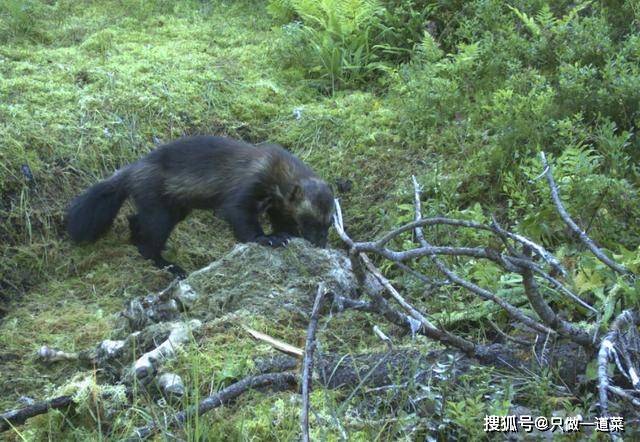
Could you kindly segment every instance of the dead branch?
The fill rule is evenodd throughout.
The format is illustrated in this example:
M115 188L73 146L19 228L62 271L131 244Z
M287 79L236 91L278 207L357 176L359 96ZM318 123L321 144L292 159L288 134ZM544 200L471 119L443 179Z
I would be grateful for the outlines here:
M173 324L169 335L165 341L152 350L145 353L133 364L131 375L136 377L140 381L150 380L150 376L154 375L157 371L159 367L164 361L173 357L178 349L184 345L190 338L192 331L198 329L201 325L200 321L195 319L188 322L179 322Z
M299 358L303 357L304 353L302 349L289 344L274 338L270 336L252 329L248 327L243 325L243 329L250 335L255 339L265 342L274 348L282 352Z
M7 431L13 428L14 426L23 424L28 419L35 416L47 413L50 409L60 409L69 406L72 402L72 396L61 396L49 400L41 401L35 403L24 408L16 409L0 414L0 433Z
M545 333L548 335L553 332L536 321L530 318L518 309L487 290L461 278L450 270L449 270L445 264L434 255L429 256L438 269L448 277L453 282L477 294L485 299L489 299L496 303L505 309L510 316L537 331ZM417 180L414 179L414 200L416 221L421 220L420 189ZM416 230L416 235L424 247L429 245L420 231ZM500 228L497 231L500 237L506 237L508 232ZM498 225L494 218L494 225Z
M377 279L385 290L394 298L407 314L403 314L390 307L387 301L375 290L369 290L368 294L372 299L372 306L381 314L391 322L410 329L412 333L420 332L433 339L461 350L467 354L485 362L512 367L521 365L519 361L513 360L509 363L500 354L502 349L497 349L479 345L435 326L418 310L404 299L400 294L375 266L364 252L355 252L355 244L346 233L342 221L342 214L340 204L336 199L335 204L336 210L334 220L334 225L339 235L350 248L350 255L352 259L352 267L357 274L362 273L365 269ZM548 330L541 325L544 331ZM360 276L361 281L365 278Z
M524 314L521 310L504 300L500 298L488 290L480 287L475 284L460 277L452 271L439 259L435 255L429 256L438 269L450 280L454 283L476 294L485 300L489 300L497 304L501 307L514 319L526 325L530 328L536 331L547 334L555 334L555 331L549 328L532 318Z
M499 328L497 324L490 319L487 319L488 322L493 329L501 336L505 339L513 342L519 345L526 347L533 347L534 343L526 340L520 339L514 337L509 335Z
M462 350L462 351L473 354L475 351L475 344L462 338L438 328L432 323L418 310L404 299L391 283L381 273L364 253L360 253L359 256L362 261L369 272L374 275L387 291L409 315L415 321L419 323L424 333L432 338L442 341Z
M566 276L567 272L554 255L549 252L540 245L521 235L503 229L498 223L495 217L493 217L492 226L498 235L507 237L532 250L545 261L555 270L562 275Z
M386 344L388 349L391 350L393 349L393 341L376 325L374 325L373 328L374 333Z
M164 373L158 377L157 381L160 388L162 392L165 397L181 397L185 394L185 389L184 384L182 378L178 375L174 373Z
M615 318L608 333L602 339L598 354L598 377L599 403L602 417L608 417L608 401L607 390L628 400L633 397L616 386L611 385L611 379L608 369L608 361L614 361L617 368L633 387L636 393L640 393L640 380L638 376L640 363L638 349L640 345L640 336L636 328L640 323L640 315L630 310L625 310ZM635 406L640 406L640 401L631 401Z
M402 251L396 251L384 247L380 247L374 242L360 242L355 244L355 251L360 252L372 252L378 254L391 261L397 262L401 262L421 257L435 255L458 256L466 256L476 258L490 259L494 258L485 248L475 247L466 247L434 246L427 244L421 247Z
M244 393L250 390L269 386L274 391L282 391L290 389L298 384L298 378L296 374L289 372L281 373L269 373L249 377L232 384L215 394L204 399L197 405L180 412L173 416L168 423L168 427L177 427L181 426L189 419L195 416L200 416L209 411L232 401ZM161 422L153 422L149 425L144 427L139 427L133 431L137 439L146 439L162 428Z
M78 353L70 353L55 349L49 347L45 345L40 348L37 353L37 357L43 362L49 363L61 361L72 361L80 359Z
M335 210L334 225L339 235L350 248L350 256L356 256L365 267L379 282L384 288L398 303L408 315L402 315L390 308L387 302L380 294L372 289L369 294L373 299L373 305L377 307L380 313L396 324L407 325L414 333L420 329L428 336L434 339L442 341L462 350L466 353L475 353L476 346L471 342L440 329L433 324L419 311L404 299L388 280L381 273L370 260L364 252L357 252L354 245L356 245L346 233L342 221L342 213L339 201L335 199ZM360 267L359 263L354 263L353 267L355 272Z
M329 292L326 297L332 297L332 303L337 307L337 311L340 312L346 309L350 309L364 311L372 312L377 311L371 302L363 300L357 299L353 299L348 297L337 295L333 293Z
M410 318L415 322L419 323L425 330L439 331L427 318L405 300L382 274L378 270L369 259L365 253L356 251L355 244L345 232L342 220L342 213L339 201L336 198L335 203L336 212L335 210L334 225L339 235L349 247L351 256L357 256L367 269L380 283L386 290L403 308L408 313ZM374 303L388 307L386 301L383 297L382 300L378 299L374 299ZM404 318L395 316L394 323L400 318L400 322L405 322ZM467 351L471 348L465 343L461 343ZM354 272L361 266L354 263ZM412 321L408 320L409 324L413 329ZM389 312L388 308L384 308L384 311Z
M402 233L426 226L445 225L483 230L493 233L500 237L506 236L516 242L520 243L533 249L538 256L539 256L553 268L560 273L565 275L566 271L560 264L558 260L549 252L541 246L522 236L496 227L470 221L454 219L443 217L434 217L430 218L421 218L397 228L391 231L376 241L358 242L357 246L360 251L384 250L395 259L402 258L401 260L411 259L412 255L418 254L427 252L413 252L410 254L399 254L384 247L387 243ZM487 257L482 254L481 249L475 248L460 248L461 254L483 258ZM442 247L444 248L430 247L429 251L439 254L447 255L456 254L450 248Z
M517 266L527 268L531 270L549 282L555 288L560 291L573 300L597 315L599 314L595 309L571 291L556 279L547 273L538 265L520 253L515 250L508 240L510 233L501 227L494 215L492 215L492 226L500 237L503 243L511 255L503 258ZM518 235L523 246L530 250L536 250L539 246L526 238ZM545 249L537 250L538 255L548 254ZM555 260L555 256L549 255L551 260ZM560 268L562 274L565 275L564 269ZM559 265L554 268L557 270Z
M619 396L628 401L632 404L637 407L640 407L640 399L634 397L633 395L619 387L611 385L607 385L607 389L614 394Z
M589 333L576 327L572 324L558 316L542 297L539 291L537 283L533 276L533 272L528 268L524 268L522 274L525 293L532 307L538 316L550 327L559 334L569 338L581 345L588 348L592 347L592 340Z
M510 232L502 227L494 216L490 226L473 222L439 217L422 219L420 189L416 178L412 177L414 188L414 200L415 220L391 231L374 241L354 242L345 232L340 205L336 200L336 230L348 247L354 271L367 271L375 277L406 314L393 310L379 292L373 291L369 294L372 300L371 305L391 321L402 324L444 343L461 349L468 354L478 354L485 348L443 330L431 323L424 314L401 295L368 258L367 253L374 253L398 265L402 269L415 276L415 271L404 262L426 256L449 281L484 299L496 303L513 319L546 336L539 363L546 366L546 349L550 336L557 334L567 338L588 349L597 344L597 324L587 331L564 319L556 313L542 296L536 277L558 292L600 317L600 313L577 295L531 258L533 252L557 272L566 276L566 272L555 257L541 246L522 236ZM459 276L444 263L440 256L463 256L490 260L501 266L506 272L521 274L524 291L536 317L532 317L493 293ZM633 386L636 391L640 391L640 379L638 375L640 340L634 327L633 332L634 352L630 351L630 340L612 331L602 342L598 359L600 380L599 391L603 416L607 415L607 391L634 403L640 401L622 389L610 384L607 372L607 362L612 359L620 372ZM427 241L423 232L423 226L446 225L487 231L498 237L504 245L506 253L488 248L436 246ZM600 260L619 273L628 274L628 270L610 260L570 218L561 203L551 170L542 153L545 171L556 207L562 218ZM420 246L406 250L393 250L386 245L401 234L413 230ZM618 319L614 324L612 330L620 329ZM523 252L519 252L516 247L521 245Z
M514 319L539 332L546 333L554 333L552 331L537 321L527 316L517 308L489 291L480 287L475 284L460 277L452 271L434 254L430 254L429 257L438 269L440 271L447 276L450 281L476 294L486 300L490 300L499 305ZM422 220L419 191L420 192L419 186L416 180L414 180L414 200L416 223ZM431 245L425 239L420 229L416 231L416 236L425 249ZM422 226L415 226L418 229Z
M545 167L545 175L551 192L551 196L557 211L565 223L580 239L599 260L612 269L620 274L627 275L632 273L623 266L615 262L604 253L591 239L572 219L566 210L559 196L558 188L553 177L553 172L551 166L547 161L545 153L541 151L540 154L543 166Z
M325 295L324 287L319 285L317 291L307 331L307 336L305 346L302 376L302 405L300 418L300 422L303 442L309 442L309 423L308 419L309 407L309 396L311 384L311 377L313 369L313 356L316 346L316 332L319 319L320 311Z
M594 314L599 315L598 311L570 290L563 284L540 268L537 264L528 259L510 256L510 257L505 258L510 261L515 265L525 269L529 269L547 281L557 290L561 292L571 299L585 308L593 312Z
M522 258L515 258L523 270L519 271L522 275L526 294L532 306L541 319L554 330L558 330L562 334L569 337L584 346L591 346L591 340L588 334L558 317L540 295L531 268L539 268L529 260L527 255ZM435 255L430 255L436 266L454 282L481 296L492 295L483 289L468 281L463 280L452 273ZM414 200L416 222L421 219L420 199L419 194L420 190L417 181L414 177ZM493 224L496 232L502 237L506 237L508 232L500 227L494 217ZM527 317L517 309L511 312L507 307L503 306L512 316L516 315L521 322L525 323L522 319ZM416 228L416 235L423 246L429 246L421 231ZM547 275L549 279L561 284L552 277ZM530 250L528 246L524 246L526 251ZM548 336L551 330L546 330Z

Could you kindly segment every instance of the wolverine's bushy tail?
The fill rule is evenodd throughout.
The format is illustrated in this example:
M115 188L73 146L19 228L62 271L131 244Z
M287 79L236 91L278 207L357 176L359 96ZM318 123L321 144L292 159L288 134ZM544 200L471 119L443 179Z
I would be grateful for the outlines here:
M67 231L74 242L93 242L108 230L111 225L128 194L125 184L125 173L122 171L115 174L110 178L92 186L73 200L67 210L66 221Z

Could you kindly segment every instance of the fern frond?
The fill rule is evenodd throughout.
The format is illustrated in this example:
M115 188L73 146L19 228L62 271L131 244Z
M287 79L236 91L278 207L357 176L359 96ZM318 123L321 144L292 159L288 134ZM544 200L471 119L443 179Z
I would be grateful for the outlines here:
M534 19L518 9L510 5L507 5L508 8L514 12L514 13L520 20L527 29L535 36L539 36L541 33L541 29Z

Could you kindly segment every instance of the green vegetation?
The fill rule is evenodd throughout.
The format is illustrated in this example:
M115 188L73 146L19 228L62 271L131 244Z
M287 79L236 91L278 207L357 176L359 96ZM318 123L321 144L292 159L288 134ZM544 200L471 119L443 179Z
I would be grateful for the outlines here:
M352 180L353 189L341 197L348 229L352 237L364 240L412 218L411 174L424 186L424 216L441 214L485 222L495 213L504 224L543 243L558 255L574 277L577 292L604 313L603 326L623 308L638 307L640 284L623 281L576 245L559 247L568 234L552 206L537 152L544 150L550 159L567 209L588 233L628 268L640 272L640 167L640 3L636 0L576 1L498 0L348 0L189 1L147 0L70 1L0 0L0 317L0 411L12 407L22 394L40 398L73 375L66 367L44 367L33 360L33 351L45 344L75 352L111 335L111 314L120 310L124 300L162 288L170 278L141 259L126 241L128 232L122 215L110 234L93 246L72 247L63 235L63 209L80 190L163 142L186 134L217 133L250 140L280 142L314 167L327 181ZM514 380L480 368L459 388L431 394L416 410L402 397L389 409L367 410L372 420L353 420L347 431L355 441L423 436L432 429L418 416L429 414L442 418L460 434L478 434L483 422L470 418L505 408L514 398L545 411L585 412L586 399L560 395L550 379ZM289 440L296 434L298 404L289 402L289 395L264 396L257 393L202 419L238 439ZM390 266L386 274L451 330L485 340L486 317L508 327L508 320L491 307L454 288L445 288L424 300L422 288ZM250 340L227 330L212 349L191 348L174 363L192 367L189 385L194 396L209 394L211 372L227 361L214 388L247 374L255 351ZM182 223L172 236L167 256L194 270L221 256L234 242L226 225L201 212ZM104 417L94 406L67 420L58 412L32 420L15 439L98 438ZM371 325L365 315L354 317L335 318L322 338L337 351L363 350L377 344L360 332ZM515 303L524 296L509 275L501 277L494 265L475 261L457 268L458 272ZM317 391L312 398L319 418L332 423L332 413L346 396ZM115 417L113 436L123 436L144 418L145 408L135 408ZM439 244L474 244L486 237L477 232L451 233L443 229L435 235ZM302 328L291 331L287 322L265 319L258 329L281 336L303 336ZM553 305L577 323L588 313L557 296ZM340 439L339 427L332 427L321 439ZM395 417L388 423L382 411Z

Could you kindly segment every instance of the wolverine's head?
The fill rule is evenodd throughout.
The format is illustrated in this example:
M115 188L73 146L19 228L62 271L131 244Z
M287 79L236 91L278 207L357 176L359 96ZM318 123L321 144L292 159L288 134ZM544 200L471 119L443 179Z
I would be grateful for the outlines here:
M334 197L330 188L322 179L315 178L306 178L294 185L282 198L283 205L285 210L295 226L292 226L296 234L306 239L317 246L325 247L327 243L328 231L331 224L334 211Z

